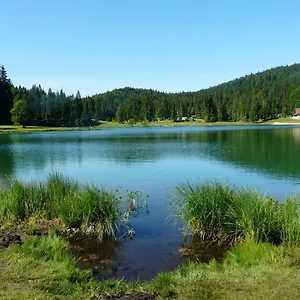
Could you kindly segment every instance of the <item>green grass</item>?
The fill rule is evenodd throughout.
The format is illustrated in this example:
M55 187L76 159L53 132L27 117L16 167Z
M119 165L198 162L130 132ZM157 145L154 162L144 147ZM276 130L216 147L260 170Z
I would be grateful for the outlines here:
M29 223L33 228L32 219L51 220L59 219L65 224L67 228L74 228L78 229L83 233L95 234L101 240L108 238L113 238L126 223L126 219L121 208L121 198L117 193L106 191L93 186L81 186L76 182L57 174L51 174L46 182L36 183L38 182L22 183L17 180L13 180L8 188L0 189L0 225L13 224L20 222Z
M124 280L106 281L102 283L97 283L93 279L91 270L80 270L75 267L76 261L72 258L68 252L69 245L60 237L53 235L47 236L26 238L22 246L12 246L7 249L0 249L0 299L101 299L100 295L113 294L121 294L140 288L138 284L127 284Z
M143 121L141 122L137 122L132 126L135 127L149 127L147 126L154 127L175 127L196 126L216 126L245 125L249 125L253 124L256 125L256 123L242 122L219 122L209 123L198 121L179 122L167 121L153 121L149 122L147 121ZM125 123L111 122L101 122L101 125L97 126L100 128L106 128L125 127L129 127L131 126Z
M24 129L22 126L10 125L0 125L0 134L20 133L24 133L41 132L61 131L82 131L91 130L91 128L89 127L57 127L37 126L26 126ZM93 127L93 129L101 129L98 127Z
M121 295L125 293L133 293L139 291L148 291L159 295L157 299L185 299L189 300L208 299L299 299L300 295L299 279L300 275L300 252L298 247L275 246L268 243L258 243L249 239L231 249L221 264L215 261L205 264L188 263L171 272L159 274L152 282L135 282L129 283L124 280L110 280L97 282L93 279L91 270L80 270L75 267L75 261L68 252L68 243L56 235L48 235L50 236L27 238L22 246L12 246L7 249L0 249L0 299L101 299L108 295Z
M171 272L159 274L153 281L129 283L122 279L97 282L93 279L91 270L80 270L75 267L76 261L70 254L68 243L53 230L47 235L39 237L27 237L21 246L14 245L6 249L0 249L0 299L101 299L105 296L146 291L158 294L158 299L185 299L189 300L208 299L300 299L300 293L300 228L299 199L295 197L282 202L256 192L243 189L236 189L216 183L201 185L184 184L178 188L179 197L176 202L177 212L184 221L187 227L204 239L215 240L222 242L233 242L233 247L229 250L221 263L213 260L206 264L187 263ZM23 184L17 181L12 182L10 189L0 189L0 212L1 220L16 222L36 217L52 219L56 217L61 219L69 226L76 226L83 230L96 229L98 225L106 228L100 227L101 237L114 235L117 226L111 224L120 224L118 218L121 214L119 197L113 193L87 186L81 186L75 182L56 174L50 176L46 183L33 183Z
M222 126L255 125L283 124L287 123L292 124L300 124L300 120L294 120L290 118L281 118L279 119L271 120L264 122L255 123L247 122L233 122L229 121L217 122L210 123L212 122L191 121L187 122L159 121L161 122L155 121L148 121L136 122L132 127L146 127L150 126L157 127L167 127L169 126L174 127L197 126ZM130 126L125 123L111 122L105 121L101 121L99 125L91 127L58 127L36 126L26 126L24 129L22 126L8 125L0 125L0 134L11 133L26 133L37 132L60 131L75 131L98 130L107 128L128 127Z
M184 184L177 189L179 197L174 203L175 214L183 220L187 230L192 230L193 234L200 236L202 239L220 241L218 242L230 243L242 240L249 237L258 242L269 242L275 244L300 245L300 220L299 197L294 197L284 202L279 201L270 197L262 195L258 192L245 189L233 189L228 186L217 183L200 185Z
M149 127L147 126L156 127L175 127L198 126L228 126L251 125L267 125L275 123L288 123L295 124L300 123L300 120L294 120L287 118L283 118L281 119L272 120L265 122L256 123L246 122L233 122L229 121L217 122L210 123L212 122L190 121L181 122L167 121L148 121L136 122L132 127ZM24 129L22 126L8 125L0 125L0 134L11 133L28 133L37 132L60 131L78 131L95 130L99 130L107 128L130 127L128 124L115 122L101 121L99 125L91 127L58 127L36 126L26 126Z
M216 263L214 260L207 264L197 264L191 263L179 268L173 272L160 274L155 280L153 284L154 289L159 290L162 295L169 299L267 299L299 299L300 295L299 278L300 274L299 265L300 260L299 252L299 248L287 248L283 246L276 246L269 244L256 243L255 241L247 240L247 241L233 248L228 254L223 263Z
M295 124L300 124L300 120L289 118L282 118L278 119L272 120L265 122L268 124L279 124L283 123L284 125L284 123Z

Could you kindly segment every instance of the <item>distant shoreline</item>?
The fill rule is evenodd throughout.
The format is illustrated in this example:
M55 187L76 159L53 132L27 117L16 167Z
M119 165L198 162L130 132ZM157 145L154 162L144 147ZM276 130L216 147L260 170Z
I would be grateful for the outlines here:
M43 132L66 131L78 131L99 130L124 127L186 127L197 126L201 127L218 126L254 126L273 125L277 126L284 125L300 126L300 122L295 121L289 122L289 119L284 119L281 121L270 121L258 123L244 122L220 122L208 123L195 121L185 122L158 121L146 123L138 122L132 126L125 123L109 122L104 122L97 126L87 127L62 127L26 126L24 129L22 126L4 125L0 125L0 134L24 133Z

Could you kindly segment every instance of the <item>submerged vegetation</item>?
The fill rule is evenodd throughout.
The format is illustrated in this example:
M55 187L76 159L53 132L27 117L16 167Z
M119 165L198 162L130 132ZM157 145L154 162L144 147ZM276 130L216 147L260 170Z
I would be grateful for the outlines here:
M175 203L176 214L183 219L187 229L191 229L194 234L198 235L204 239L212 240L216 240L222 243L229 243L241 241L250 238L257 242L266 242L274 244L284 244L289 246L300 245L300 200L298 196L293 197L283 202L267 196L262 195L257 191L253 191L246 189L239 189L216 183L200 185L193 185L188 183L178 188L179 198Z

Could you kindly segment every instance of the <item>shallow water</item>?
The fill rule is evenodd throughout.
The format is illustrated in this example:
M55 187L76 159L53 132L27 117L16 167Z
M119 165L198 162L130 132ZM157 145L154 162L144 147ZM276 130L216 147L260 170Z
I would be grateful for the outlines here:
M24 134L0 135L0 185L4 185L7 180L7 176L20 178L25 181L45 179L50 171L58 171L79 181L101 185L110 189L137 190L150 195L148 202L149 213L143 212L130 223L137 235L133 240L124 239L118 247L113 247L110 251L104 250L94 241L90 241L90 249L91 261L96 260L108 264L114 263L107 277L125 277L129 279L150 279L158 272L170 270L180 263L180 255L177 250L185 245L178 226L168 219L170 197L176 185L186 181L201 182L216 180L234 185L256 188L273 196L283 199L298 191L300 179L300 128L284 126L239 126L211 127L176 127L120 128L108 130L76 132L52 132ZM80 266L88 265L88 259Z

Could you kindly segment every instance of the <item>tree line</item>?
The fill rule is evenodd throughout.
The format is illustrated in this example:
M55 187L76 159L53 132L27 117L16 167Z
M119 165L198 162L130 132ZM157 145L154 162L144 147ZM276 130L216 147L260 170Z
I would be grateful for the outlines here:
M78 91L76 95L66 95L63 90L53 92L50 88L47 92L39 85L35 85L30 89L13 85L7 76L5 68L1 65L0 82L0 124L18 123L22 125L65 126L87 126L95 124L102 120L122 122L130 120L140 121L169 120L177 121L193 115L207 122L224 121L252 121L265 120L293 114L296 107L300 107L300 64L295 64L290 66L278 67L254 74L248 75L214 87L193 92L165 93L149 89L139 89L127 87L83 98Z

